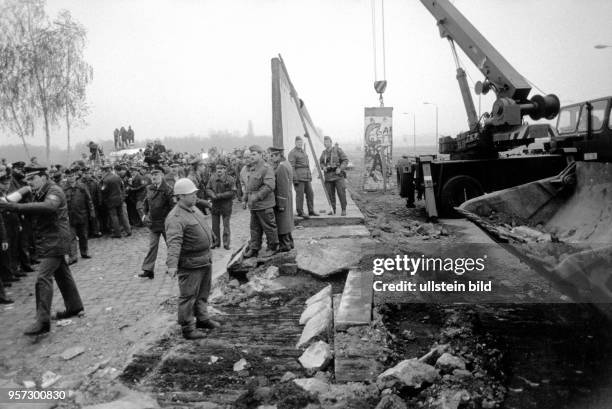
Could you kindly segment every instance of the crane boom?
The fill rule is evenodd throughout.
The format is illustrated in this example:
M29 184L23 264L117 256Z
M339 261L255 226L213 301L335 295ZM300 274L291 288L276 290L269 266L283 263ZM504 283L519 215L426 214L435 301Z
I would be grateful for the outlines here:
M531 89L528 82L454 6L448 0L420 0L423 4L436 19L440 32L441 37L452 39L466 54L493 86L498 97L507 97L519 101L526 101Z

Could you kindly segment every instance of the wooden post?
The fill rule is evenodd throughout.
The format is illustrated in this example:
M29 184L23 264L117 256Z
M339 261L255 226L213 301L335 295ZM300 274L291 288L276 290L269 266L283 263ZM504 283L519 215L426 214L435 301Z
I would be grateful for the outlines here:
M281 61L277 58L273 58L271 61L272 83L272 119L273 141L274 146L284 147L283 142L282 111L282 102L280 90L281 70Z

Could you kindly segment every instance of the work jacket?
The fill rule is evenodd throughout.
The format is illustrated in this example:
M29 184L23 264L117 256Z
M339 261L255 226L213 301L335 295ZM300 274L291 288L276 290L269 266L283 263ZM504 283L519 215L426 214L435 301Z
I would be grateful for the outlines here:
M309 159L305 151L296 147L291 150L288 156L288 160L293 168L293 183L304 182L308 182L312 180L312 176L309 164Z
M255 211L268 209L275 207L275 198L274 194L275 186L275 179L274 172L271 166L261 159L258 163L252 164L249 170L246 188L247 202L248 200L250 210Z
M35 241L36 254L41 258L62 256L68 254L71 237L67 204L65 195L61 188L54 183L49 181L36 192L32 203L27 203L19 204L18 210L20 213L32 215Z
M344 170L348 164L348 158L339 146L332 146L329 150L325 149L322 153L320 159L320 164L324 173L324 178L326 182L329 182L341 179L346 176ZM337 175L336 171L339 167L341 169L341 173Z
M210 248L213 241L213 234L211 229L208 225L204 216L197 207L188 208L179 203L177 203L167 216L165 224L167 243L167 256L166 263L168 268L194 269L203 267L212 264Z
M84 183L77 181L74 187L67 185L64 188L69 215L69 223L74 226L84 224L88 224L90 217L93 217L95 213L94 211L93 202L89 191L87 187Z
M211 197L212 205L211 213L228 216L232 214L232 205L236 190L236 183L234 178L226 174L224 177L220 177L214 174L208 182L206 190L207 195L210 199Z
M163 180L158 188L152 184L147 186L146 191L146 195L144 203L144 212L149 215L150 223L149 229L153 232L158 233L164 232L165 219L174 206L172 189Z

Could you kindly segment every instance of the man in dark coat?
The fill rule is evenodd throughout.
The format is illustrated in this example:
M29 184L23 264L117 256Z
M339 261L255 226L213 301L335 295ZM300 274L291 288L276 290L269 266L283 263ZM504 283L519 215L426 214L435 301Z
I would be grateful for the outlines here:
M71 233L72 234L69 265L77 261L76 251L77 239L81 257L85 259L91 258L88 253L88 233L89 221L95 217L95 212L92 199L89 191L86 185L77 179L77 175L75 171L71 169L66 169L65 173L67 180L64 190L68 208Z
M0 209L27 214L34 215L33 224L35 231L37 253L41 261L39 266L35 292L36 296L37 317L35 323L24 332L27 335L39 335L50 331L51 307L53 296L53 277L56 282L64 299L66 310L56 313L55 318L63 319L77 315L84 309L79 293L66 260L70 241L70 232L66 199L61 188L51 181L46 172L46 168L39 167L26 168L26 179L30 188L23 187L24 192L30 190L34 192L34 203L0 203Z
M123 208L124 194L124 188L121 179L110 171L111 167L110 165L104 165L102 168L102 177L101 190L103 204L104 204L108 213L111 223L114 238L121 238L121 231L120 222L127 236L131 236L131 228L128 220Z
M226 250L230 250L230 219L232 212L233 199L236 193L236 184L235 179L227 174L227 168L225 163L217 161L215 173L209 180L206 190L207 196L212 200L212 207L211 211L212 217L212 229L216 239L211 248L216 248L220 246L220 227L221 217L223 220L223 245Z
M90 237L102 237L101 228L103 224L101 197L101 193L99 183L89 168L84 168L80 181L87 186L94 206L94 217L90 219L89 227Z
M293 168L293 182L296 194L296 207L298 216L308 219L311 216L318 216L314 209L314 194L311 183L312 179L308 156L303 148L303 140L301 136L297 136L295 140L295 148L291 150L288 156L288 160ZM306 200L308 212L306 215L303 209L304 195L306 196Z
M275 193L276 205L274 209L280 246L278 251L283 252L289 251L294 247L293 243L293 239L291 234L294 228L293 211L292 183L293 179L292 168L291 164L287 161L283 155L283 148L277 147L269 147L270 158L275 170Z
M144 202L144 222L149 228L149 248L142 265L143 272L138 277L154 279L155 264L157 257L160 234L166 242L165 226L164 224L167 216L174 205L172 189L167 184L164 180L162 169L153 169L151 173L151 184L146 187L146 196Z
M135 210L137 214L138 222L134 224L142 228L142 221L145 215L144 208L144 203L146 196L146 186L151 182L144 174L143 168L132 167L132 177L130 183L129 200L134 203Z
M131 125L128 126L127 135L127 139L129 144L134 144L134 140L135 136L133 129L132 130Z
M18 281L21 276L22 278L25 274L19 272L19 242L20 218L18 214L4 210L0 210L0 215L2 216L4 229L4 241L2 246L2 250L0 254L0 279L5 282L5 285L10 286L12 282ZM6 196L9 192L11 188L11 173L9 168L0 164L0 177L3 181L0 185L0 200L7 201Z

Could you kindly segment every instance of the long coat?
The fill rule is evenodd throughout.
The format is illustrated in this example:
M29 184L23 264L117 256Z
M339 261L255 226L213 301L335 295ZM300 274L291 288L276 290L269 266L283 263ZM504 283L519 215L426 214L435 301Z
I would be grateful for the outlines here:
M276 219L278 234L281 235L291 233L294 227L293 214L293 200L292 187L293 177L291 164L286 160L284 160L278 164L275 170L276 187L275 189L276 207L274 208ZM280 209L285 209L282 211L278 210Z
M155 233L160 233L164 232L165 227L164 223L167 216L174 206L173 199L172 190L163 180L159 187L159 188L152 184L146 187L146 197L144 203L144 212L149 215L151 225L149 227L150 230Z
M76 226L89 223L89 219L95 215L94 211L93 202L89 191L87 187L84 183L77 181L74 187L68 186L64 188L69 214L70 225Z
M102 180L101 192L102 200L103 204L109 209L121 206L124 199L124 190L123 183L120 177L116 175L111 173L107 173Z

